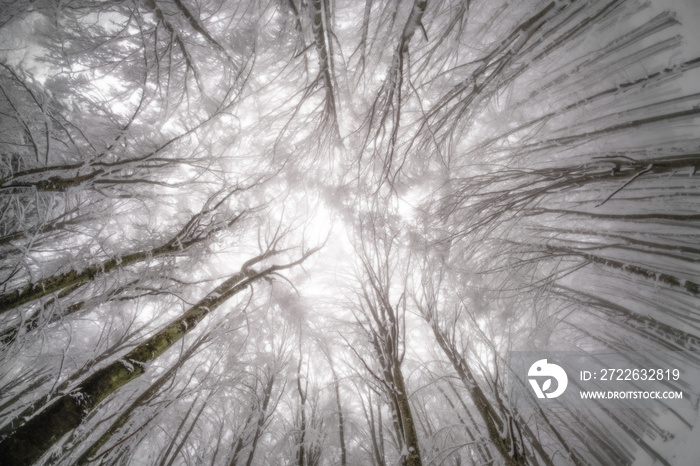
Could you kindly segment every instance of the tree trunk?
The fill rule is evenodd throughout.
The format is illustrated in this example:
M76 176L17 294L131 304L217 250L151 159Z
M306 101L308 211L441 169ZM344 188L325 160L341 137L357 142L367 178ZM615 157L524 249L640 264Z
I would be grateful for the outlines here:
M339 384L337 376L333 370L334 383L334 387L336 398L336 403L338 419L339 439L340 446L341 450L341 457L340 455L341 466L346 466L346 456L347 458L346 450L344 428L344 420L341 401L340 399Z
M137 398L130 405L110 426L102 435L99 439L92 444L80 457L76 462L76 466L83 466L95 460L97 453L129 420L133 412L153 398L159 391L177 372L181 366L189 360L207 339L206 334L197 340L180 358L173 366L166 371Z
M203 240L216 231L229 227L241 218L242 214L235 216L232 220L213 228L204 235L195 233L195 229L202 226L201 222L207 216L211 214L213 209L206 205L200 212L192 216L188 222L170 240L158 247L148 250L135 252L122 256L109 258L79 271L73 270L52 276L27 285L22 288L0 295L0 314L6 312L26 303L30 302L59 291L59 298L67 296L82 285L91 281L99 276L107 274L119 268L125 267L154 258L181 251L194 244Z
M478 385L466 363L449 344L436 323L432 323L433 332L439 345L450 361L465 386L469 392L473 402L487 428L488 436L492 444L500 454L504 460L507 466L523 466L527 464L525 456L515 448L511 449L511 443L509 439L501 436L500 432L503 431L503 421L482 390Z
M299 263L316 250L311 250L299 261L283 266L273 266L253 275L247 268L254 263L263 260L264 254L247 262L240 272L231 277L177 319L117 361L94 373L69 394L62 396L0 443L0 456L11 461L13 465L29 465L37 461L49 448L66 434L77 427L87 415L95 409L100 402L124 385L143 374L147 363L156 359L191 330L205 317L228 299L249 286L259 279L281 269L288 268Z
M396 386L396 394L404 438L405 447L407 454L404 460L405 466L421 466L422 462L419 449L418 438L410 405L404 382L403 375L399 366L395 363L394 368L394 382Z

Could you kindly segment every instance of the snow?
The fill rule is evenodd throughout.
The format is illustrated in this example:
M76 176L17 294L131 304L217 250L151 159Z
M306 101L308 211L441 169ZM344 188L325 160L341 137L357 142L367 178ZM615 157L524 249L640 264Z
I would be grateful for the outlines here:
M131 373L133 373L134 369L133 365L130 361L123 359L119 359L118 362L128 369L127 370Z
M657 420L657 424L669 432L673 433L673 439L669 442L660 437L655 440L649 437L644 438L664 457L667 458L672 466L696 466L700 457L700 413L695 409L695 417L690 421L693 428L689 430L671 413L665 413ZM653 466L658 464L649 454L642 449L639 449L637 457L631 466Z
M97 36L65 69L82 75L41 95L59 102L86 99L66 114L75 144L52 122L54 156L84 160L86 168L117 138L109 162L144 153L211 116L213 120L160 152L146 170L132 162L119 176L142 176L171 184L103 189L87 182L64 194L32 193L3 204L2 232L12 232L17 218L29 234L8 248L9 289L70 264L78 268L171 238L212 194L236 186L255 185L231 196L231 212L250 207L247 221L217 235L202 248L182 249L171 255L104 275L44 311L57 316L73 303L88 303L80 315L66 315L61 325L25 332L7 351L0 393L17 394L44 375L50 380L0 413L3 423L34 399L43 399L48 387L80 371L116 361L132 373L146 364L118 357L166 325L177 325L188 334L153 364L157 366L101 404L78 433L101 426L173 365L205 331L210 340L130 422L136 428L151 411L159 416L129 452L155 461L197 395L211 396L182 454L210 464L209 441L220 431L222 444L233 445L252 406L259 406L261 385L273 373L278 379L256 462L276 464L293 457L300 405L295 389L297 361L303 361L301 379L309 384L308 417L332 430L337 418L330 367L338 373L351 464L362 464L369 444L364 415L370 395L383 417L386 440L392 427L388 395L397 390L392 380L382 380L382 368L399 369L391 358L404 348L405 393L415 407L422 452L468 445L457 414L465 408L447 409L435 389L453 385L478 425L482 424L468 393L476 384L515 412L516 402L499 385L508 375L506 351L524 347L587 351L604 347L698 349L697 297L683 285L698 281L697 222L697 216L698 180L686 167L657 174L652 162L698 153L697 117L625 129L624 124L696 106L700 69L633 85L654 72L700 55L699 1L651 1L651 8L636 10L642 2L626 1L569 42L564 34L607 2L574 2L582 11L553 31L548 15L525 31L514 29L539 3L472 2L468 17L454 17L464 2L429 2L424 15L418 2L329 2L328 45L334 47L340 137L329 137L322 122L325 94L311 84L318 67L310 57L308 10L298 19L273 2L234 10L228 2L199 2L196 12L220 43L253 60L243 88L172 8L161 2L170 21L182 28L207 91L203 93L182 60L169 70L168 55L180 55L152 14L134 15L127 36L111 41ZM610 451L639 466L654 460L636 443L643 441L674 465L690 464L699 454L697 403L688 403L682 419L654 407L622 416L623 428L606 416L555 412L555 422L581 452L591 430L601 432L603 459ZM261 280L218 309L216 286L274 242L283 252L255 269L290 261L326 240L325 248L304 263L268 281ZM7 63L38 75L50 73L39 65L28 33L13 45L7 31L22 33L14 26L0 32ZM15 89L22 120L41 127L49 113ZM525 406L520 406L548 451L562 451L547 425ZM403 58L404 86L387 108L381 84L399 83L385 71ZM374 285L402 323L368 315ZM643 25L669 7L677 10L681 26L654 32L668 17ZM195 329L182 315L204 299L207 320ZM338 451L337 438L310 432L306 440L321 443L328 458ZM147 104L129 129L122 120L144 89ZM464 386L446 353L459 358L475 375ZM68 220L65 238L41 233L38 227ZM430 324L444 330L455 346L444 351L435 341ZM229 210L215 213L193 237L213 231ZM109 64L106 58L133 51L125 71ZM626 33L645 26L647 37L621 47ZM93 107L103 109L104 129L83 114ZM413 449L396 449L387 441L387 463ZM395 133L395 164L387 168L386 150ZM387 335L398 344L376 350L371 343ZM434 308L427 323L419 305L430 298ZM387 172L397 175L391 187L376 175ZM473 73L495 49L494 60L480 73ZM142 86L141 61L153 67ZM10 326L20 314L13 309L1 325ZM26 317L39 307L31 303L19 311ZM357 43L364 25L370 37L366 44ZM679 365L690 364L691 353L680 353ZM435 424L435 436L427 435L420 426ZM684 33L684 48L674 47L678 33ZM117 297L108 293L134 281ZM365 6L370 6L369 23L362 24ZM233 105L218 100L229 90ZM20 131L8 124L8 141ZM12 380L25 373L28 378L15 387ZM159 45L148 30L159 27ZM135 23L143 20L143 39ZM507 421L499 435L508 438Z

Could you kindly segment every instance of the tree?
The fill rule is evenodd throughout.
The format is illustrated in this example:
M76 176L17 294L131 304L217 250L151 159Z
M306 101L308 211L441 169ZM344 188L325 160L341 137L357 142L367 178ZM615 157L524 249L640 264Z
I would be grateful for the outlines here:
M317 250L305 251L298 260L282 265L271 265L255 272L252 267L270 257L281 253L272 245L266 251L244 263L239 273L235 274L226 280L177 319L143 342L118 360L91 375L68 394L62 396L25 424L19 428L7 439L0 443L0 455L11 460L17 464L32 464L61 437L76 427L101 401L124 385L145 372L146 365L162 354L196 326L207 315L231 297L250 286L258 280L276 272L299 264Z
M0 28L0 463L67 465L79 464L234 465L438 464L591 465L688 462L698 408L688 382L700 365L698 209L698 53L693 41L697 11L690 3L630 0L428 1L370 0L336 1L126 0L118 2L19 0L4 5ZM634 410L549 408L535 399L509 357L514 350L621 354L630 367L678 367L684 376L663 382L664 389L684 392L683 400L651 402Z
M373 352L372 360L368 361L356 352L363 365L378 386L378 390L385 396L392 413L392 420L397 442L397 448L401 464L413 466L422 464L417 431L410 403L406 381L402 369L406 348L406 291L399 286L399 290L395 292L392 285L406 273L400 270L410 264L410 259L406 260L406 265L400 265L394 253L395 245L400 239L401 231L394 231L390 222L371 216L363 222L359 231L361 236L360 247L357 251L361 269L357 278L360 285L357 291L357 300L353 305L356 321L368 341Z

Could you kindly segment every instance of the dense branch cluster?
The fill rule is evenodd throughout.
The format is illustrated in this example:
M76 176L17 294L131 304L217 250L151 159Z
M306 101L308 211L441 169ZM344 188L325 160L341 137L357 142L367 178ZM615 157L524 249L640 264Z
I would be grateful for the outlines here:
M628 355L630 365L700 368L698 207L700 154L700 54L684 36L697 24L655 1L287 0L126 0L118 2L19 0L2 7L0 22L0 464L318 465L540 465L681 464L698 421L698 398L685 379L666 381L668 390L684 390L688 398L673 406L659 399L635 410L546 408L523 388L508 359L512 351L614 352Z

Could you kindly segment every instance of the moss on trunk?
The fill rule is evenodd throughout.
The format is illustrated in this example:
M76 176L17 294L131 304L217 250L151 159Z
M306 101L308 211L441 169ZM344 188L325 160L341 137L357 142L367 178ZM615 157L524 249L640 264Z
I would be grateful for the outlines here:
M40 459L52 445L78 426L86 416L96 408L98 404L121 387L144 373L146 364L156 359L189 332L208 314L237 293L250 286L256 281L277 271L287 269L299 264L321 248L317 247L305 252L299 260L283 265L272 265L257 273L250 268L268 257L278 254L275 250L270 250L245 262L240 271L225 281L178 318L118 360L95 372L81 383L70 393L60 397L5 439L0 444L0 456L5 464L16 466L31 465Z
M190 235L190 230L200 224L203 218L212 213L212 209L206 205L199 213L193 215L185 225L165 243L158 247L152 249L134 252L120 257L111 257L101 262L92 265L80 271L70 270L27 285L22 288L0 295L0 314L6 312L24 304L61 290L59 297L65 297L78 287L93 280L97 277L111 272L120 267L124 267L153 258L181 251L207 238L217 231L231 226L242 217L243 212L224 224L211 229L206 235ZM253 259L253 263L258 262L266 257L266 253Z
M96 408L98 404L121 387L143 374L145 370L145 364L156 359L191 330L209 313L235 294L252 284L256 280L276 269L271 267L255 275L240 272L231 277L177 319L127 354L122 358L95 372L70 393L62 396L19 428L10 436L0 443L0 456L5 464L16 466L33 464L54 444L65 435L77 427L86 416Z
M95 264L80 271L73 270L44 279L0 296L0 313L4 313L21 305L43 297L55 292L69 288L73 289L92 280L99 275L108 273L121 266L126 266L166 252L159 248L152 251L145 251L133 253L119 258L111 258L99 264Z

